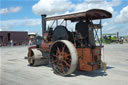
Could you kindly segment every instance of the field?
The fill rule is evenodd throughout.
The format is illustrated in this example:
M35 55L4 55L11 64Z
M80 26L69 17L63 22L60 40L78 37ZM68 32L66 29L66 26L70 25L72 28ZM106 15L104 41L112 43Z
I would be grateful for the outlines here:
M104 59L107 63L107 71L105 74L102 69L92 72L77 71L70 75L71 76L64 77L54 74L50 65L45 66L33 67L28 66L28 63L26 59L23 58L27 55L27 50L28 46L24 46L6 47L0 47L0 77L1 75L0 81L0 85L128 85L128 44L107 44L109 45L105 45L104 52Z

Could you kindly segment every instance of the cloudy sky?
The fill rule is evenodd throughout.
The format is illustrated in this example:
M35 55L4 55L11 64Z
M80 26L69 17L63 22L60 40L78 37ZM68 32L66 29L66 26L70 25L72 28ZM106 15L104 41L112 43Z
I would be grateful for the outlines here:
M103 20L103 33L112 33L119 32L121 36L122 35L128 35L128 0L0 0L0 31L21 31L38 32L40 35L41 33L41 19L40 15L43 14L47 14L48 16L52 16L56 15L69 13L76 12L84 11L95 8L102 9L104 9L112 13L113 15L114 16L110 19ZM73 25L70 25L69 29L71 26L74 27Z

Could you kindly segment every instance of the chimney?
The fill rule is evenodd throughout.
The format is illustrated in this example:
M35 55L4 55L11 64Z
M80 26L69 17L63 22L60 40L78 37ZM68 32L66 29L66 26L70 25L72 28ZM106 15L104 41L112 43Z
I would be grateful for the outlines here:
M43 36L46 31L46 22L45 17L46 19L46 14L45 14L41 15L41 17L42 21L41 19L42 23L42 38Z

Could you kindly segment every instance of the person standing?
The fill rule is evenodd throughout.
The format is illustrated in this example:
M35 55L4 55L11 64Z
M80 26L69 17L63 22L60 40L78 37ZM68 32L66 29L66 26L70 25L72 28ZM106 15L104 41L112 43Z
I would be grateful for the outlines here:
M10 40L10 43L12 47L13 45L13 40Z

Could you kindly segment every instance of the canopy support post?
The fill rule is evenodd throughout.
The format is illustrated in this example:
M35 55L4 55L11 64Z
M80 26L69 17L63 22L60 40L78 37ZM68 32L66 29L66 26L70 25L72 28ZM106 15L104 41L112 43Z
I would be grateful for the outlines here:
M101 41L100 46L102 46L102 27L101 25L100 32L100 39ZM102 23L101 18L100 20L100 26Z

